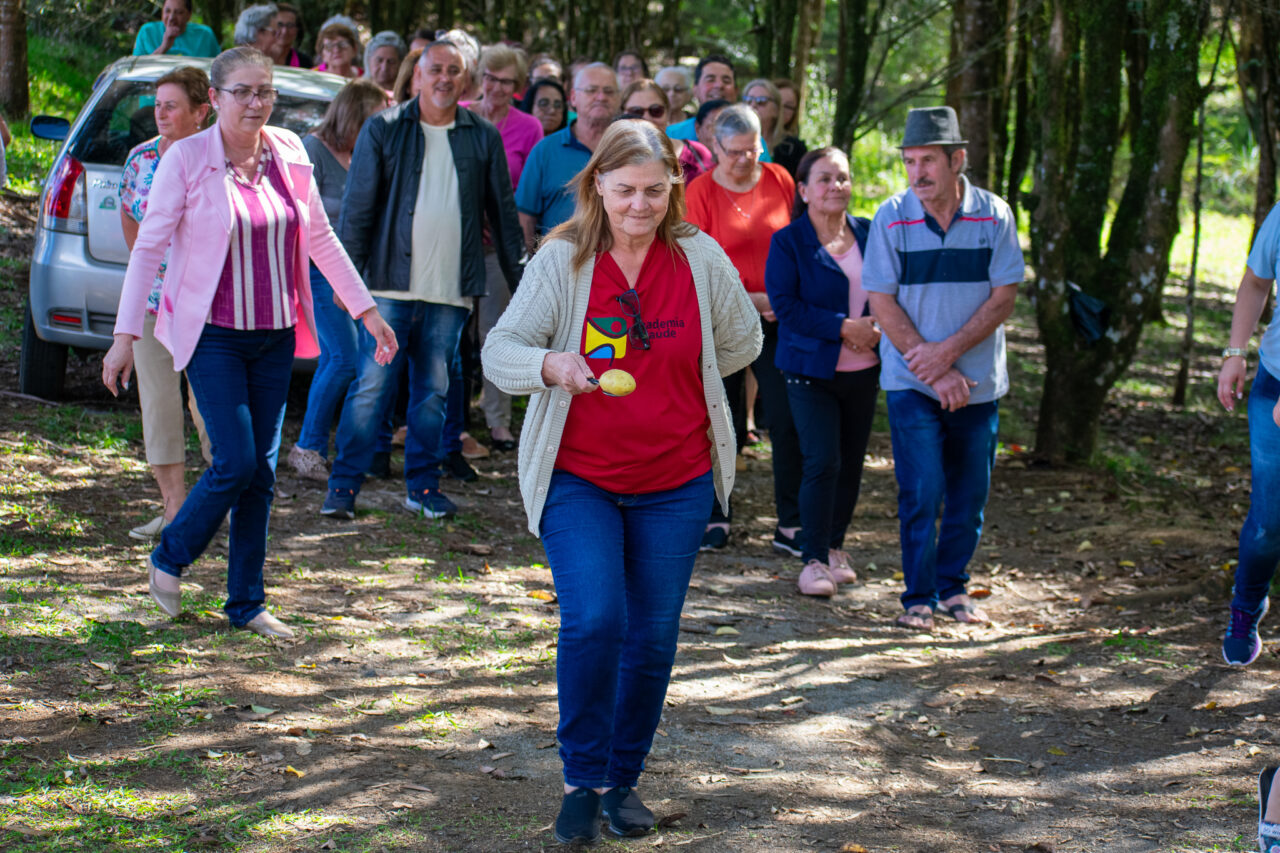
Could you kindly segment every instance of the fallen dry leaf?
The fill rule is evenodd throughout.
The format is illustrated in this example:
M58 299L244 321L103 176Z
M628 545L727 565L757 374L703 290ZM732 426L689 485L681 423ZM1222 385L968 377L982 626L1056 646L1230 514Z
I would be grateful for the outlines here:
M288 775L292 775L298 778L302 778L306 775L304 771L298 770L290 765L285 767L284 772Z
M687 816L687 813L681 812L677 812L661 817L656 823L656 829L664 829L676 825L681 820Z
M709 713L716 716L727 716L736 713L734 709L725 708L716 706L705 706L705 710Z
M413 783L401 783L401 789L429 793L433 791L425 786Z
M1057 756L1066 756L1068 753L1059 747L1055 746L1050 748L1046 751L1050 754Z
M481 556L487 556L493 553L493 547L490 545L478 543L470 543L464 547L468 552L474 555Z
M534 590L527 593L527 597L538 600L548 602L553 602L557 600L555 595L544 590Z
M852 842L848 842L840 847L840 853L868 853L868 849L864 846L860 844Z
M294 745L296 753L300 756L306 756L310 754L312 750L312 744L307 741L302 741Z
M1090 550L1094 547L1090 540L1086 539L1079 543L1076 549L1077 553L1086 551Z

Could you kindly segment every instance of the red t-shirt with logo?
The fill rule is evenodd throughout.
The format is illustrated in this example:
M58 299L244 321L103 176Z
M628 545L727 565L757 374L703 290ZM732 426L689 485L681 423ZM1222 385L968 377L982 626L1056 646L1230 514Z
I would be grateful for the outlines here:
M710 426L700 369L702 329L692 272L684 255L658 240L653 240L635 284L642 318L651 346L645 351L627 334L635 320L627 315L617 298L631 288L624 275L609 253L597 255L583 332L581 352L596 377L615 367L626 371L636 379L636 391L625 397L610 397L599 390L575 396L571 402L555 467L580 477L608 491L625 494L648 493L675 488L711 470Z

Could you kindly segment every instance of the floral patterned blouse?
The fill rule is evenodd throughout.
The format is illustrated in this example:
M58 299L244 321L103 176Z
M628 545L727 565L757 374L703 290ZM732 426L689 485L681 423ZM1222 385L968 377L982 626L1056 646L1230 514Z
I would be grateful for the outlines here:
M123 168L119 193L121 209L135 221L141 223L146 211L149 193L160 158L160 136L158 136L140 144L130 151ZM168 251L158 271L148 298L147 308L150 314L158 314L161 291L168 260Z

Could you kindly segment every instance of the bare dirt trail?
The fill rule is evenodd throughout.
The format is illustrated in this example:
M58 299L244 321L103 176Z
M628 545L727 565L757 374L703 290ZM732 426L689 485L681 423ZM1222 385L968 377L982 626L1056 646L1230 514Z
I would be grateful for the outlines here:
M271 529L268 599L301 630L299 642L275 644L228 628L219 610L226 546L217 547L191 571L183 618L164 620L147 598L143 547L125 534L157 505L136 434L120 439L131 418L94 388L95 366L84 363L69 380L77 405L49 407L7 396L0 402L0 850L507 851L555 847L548 828L559 802L554 660L557 608L540 546L525 530L512 453L480 461L481 481L447 488L464 512L452 523L426 523L401 512L396 481L370 483L354 523L320 518L321 488L283 473ZM676 673L641 791L663 822L657 834L605 847L707 851L1193 851L1253 849L1254 776L1280 752L1274 651L1243 672L1221 665L1218 649L1228 574L1218 568L1232 557L1247 473L1214 461L1188 470L1185 488L1124 488L1102 472L1040 470L1017 454L1001 454L974 580L997 624L974 629L941 619L932 636L894 628L900 589L896 499L887 435L876 433L850 545L861 579L829 602L800 598L793 587L798 564L770 551L772 499L767 459L751 457L735 497L739 524L726 551L700 556L685 610ZM1183 420L1169 463L1191 467L1204 436ZM1126 415L1135 435L1159 435L1170 427L1157 411ZM0 375L12 377L15 353L5 352ZM286 445L299 429L291 411Z

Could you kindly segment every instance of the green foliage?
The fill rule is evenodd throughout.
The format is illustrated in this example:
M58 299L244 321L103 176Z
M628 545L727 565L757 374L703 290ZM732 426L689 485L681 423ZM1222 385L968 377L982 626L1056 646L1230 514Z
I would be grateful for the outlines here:
M93 83L102 69L117 57L117 51L103 46L62 40L35 35L28 41L29 86L32 114L49 114L73 120L92 90ZM11 116L10 125L13 136L13 143L6 151L9 187L19 192L33 194L37 193L58 151L58 144L33 137L26 122Z

